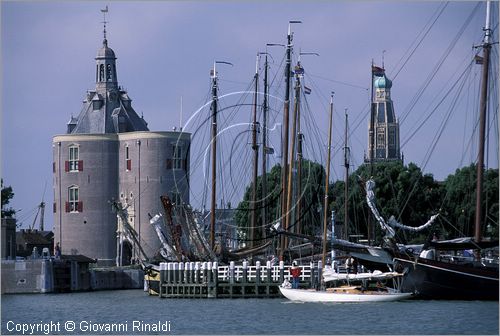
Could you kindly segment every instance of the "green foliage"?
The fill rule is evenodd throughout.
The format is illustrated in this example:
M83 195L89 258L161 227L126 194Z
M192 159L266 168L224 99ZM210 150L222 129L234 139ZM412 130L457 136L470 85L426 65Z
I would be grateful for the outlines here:
M460 169L457 169L454 175L449 175L445 180L444 185L446 192L443 208L444 216L455 226L454 231L462 233L466 236L474 236L476 197L476 182L477 172L475 164ZM483 235L498 236L498 221L499 211L498 200L499 190L498 169L488 169L484 173L482 209L483 211ZM490 225L492 232L485 231L488 224Z
M302 194L298 201L294 201L292 208L295 214L298 208L301 208L301 215L300 220L302 229L302 233L311 234L317 233L320 224L321 208L321 203L324 196L324 182L325 174L324 169L320 164L306 160L302 160ZM264 197L259 196L258 200L257 209L257 226L262 229L256 233L255 239L260 239L263 230L281 217L281 165L275 165L270 172L266 174L267 195ZM239 204L236 211L235 219L239 227L240 238L246 239L247 235L246 231L251 219L251 202L252 188L253 184L250 184L246 189L243 200ZM262 195L262 176L259 176L257 182L257 195ZM262 207L266 206L266 217L264 225L262 219ZM293 215L294 220L289 227L292 229L296 226L297 220Z
M15 214L15 210L11 208L5 208L9 203L10 201L14 196L13 190L11 186L5 187L4 187L3 183L3 179L1 179L1 216L2 218L7 217L11 217Z
M422 174L421 168L412 163L405 167L400 162L381 162L374 166L375 193L377 206L383 218L387 219L393 215L399 222L409 226L419 226L425 223L433 214L440 213L431 233L427 230L421 233L411 233L401 230L396 230L399 239L404 242L411 243L421 242L430 234L437 231L439 238L446 239L467 236L473 236L475 212L476 192L476 169L475 165L456 170L455 174L448 176L444 182L435 181L431 174ZM368 165L362 165L349 177L349 233L363 234L367 237L368 218L373 216L368 208L365 198L364 183L370 176ZM499 190L498 169L490 169L484 172L483 223L483 236L498 237L498 226L499 204L498 200ZM330 205L336 212L336 222L344 222L344 181L338 181L333 184L333 200ZM376 222L376 241L380 241L382 235Z
M415 227L426 223L433 214L440 213L431 231L425 230L420 233L413 233L397 229L396 233L399 240L406 243L422 243L427 236L436 232L441 239L449 239L466 236L473 236L475 212L476 184L476 170L475 165L459 169L453 174L448 176L444 182L435 181L431 174L423 174L420 168L412 162L407 165L395 161L375 163L373 177L376 184L375 189L377 208L386 220L393 216L401 223ZM317 234L321 232L322 203L324 198L324 184L325 172L323 167L319 164L304 160L302 172L303 179L302 186L303 194L301 198L302 220L302 233ZM369 165L361 165L349 178L349 201L348 208L349 214L348 233L367 235L369 217L375 230L375 242L381 242L380 229L366 203L365 183L371 175ZM483 236L498 237L499 200L499 184L498 169L489 169L484 172L483 223ZM268 196L264 199L267 210L266 224L268 225L279 218L281 211L280 195L281 189L281 167L277 165L267 174ZM344 223L344 181L337 181L329 187L329 210L335 210L337 224ZM245 192L244 199L238 206L236 214L237 223L244 233L250 220L249 201L251 194L251 184ZM258 195L261 195L261 175L258 180ZM263 225L259 209L258 226Z
M410 226L419 226L426 222L432 214L438 213L442 191L438 183L434 181L432 175L423 175L419 167L412 163L404 167L401 162L380 162L375 165L373 178L376 184L375 191L377 206L382 216L387 219L392 215L400 222ZM366 203L365 182L370 178L370 167L362 164L349 178L349 213L348 234L362 234L367 236L369 217L373 217ZM344 181L338 181L333 184L334 200L331 205L337 214L337 221L344 222ZM401 232L400 239L404 241L415 238ZM377 240L381 239L378 224L374 223Z

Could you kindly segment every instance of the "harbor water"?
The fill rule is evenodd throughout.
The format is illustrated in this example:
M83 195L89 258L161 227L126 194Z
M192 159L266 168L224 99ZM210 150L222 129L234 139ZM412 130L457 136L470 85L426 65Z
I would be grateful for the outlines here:
M124 290L61 294L3 295L1 304L2 320L1 334L73 335L110 334L276 334L288 335L309 334L398 334L412 335L423 334L429 335L446 334L462 335L466 334L485 335L499 335L499 303L483 301L429 301L413 300L384 303L329 304L293 303L283 298L273 299L162 299L148 295L141 290Z

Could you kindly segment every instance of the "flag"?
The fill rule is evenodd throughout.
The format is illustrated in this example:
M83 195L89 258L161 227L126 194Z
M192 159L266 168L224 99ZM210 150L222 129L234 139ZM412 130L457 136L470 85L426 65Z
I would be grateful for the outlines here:
M108 12L108 7L107 4L105 9L101 9L101 12L106 13Z
M311 94L311 91L313 91L309 88L305 86L304 87L304 93L307 94Z
M475 55L474 59L476 64L483 64L484 59L482 59L484 58L478 55Z
M299 75L303 75L304 73L304 69L299 65L298 64L295 68L295 74Z
M374 66L372 64L372 72L374 76L376 76L380 77L384 75L385 71L386 70L380 67L376 66Z

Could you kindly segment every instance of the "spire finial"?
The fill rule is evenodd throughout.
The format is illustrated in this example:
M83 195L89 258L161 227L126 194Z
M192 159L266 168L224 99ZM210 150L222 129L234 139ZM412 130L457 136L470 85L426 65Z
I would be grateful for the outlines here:
M386 50L383 50L382 53L382 68L385 69L384 58L384 57Z
M103 33L104 38L103 43L107 44L106 33L106 22L107 24L106 17L106 13L108 13L108 7L107 4L105 9L101 9L101 11L103 14L103 22L102 22L104 26Z

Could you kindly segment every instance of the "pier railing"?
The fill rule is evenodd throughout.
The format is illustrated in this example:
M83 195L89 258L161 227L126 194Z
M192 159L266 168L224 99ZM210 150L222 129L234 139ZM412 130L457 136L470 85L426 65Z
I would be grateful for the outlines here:
M280 295L278 287L286 280L291 280L290 265L286 265L282 262L273 266L269 260L264 266L258 261L252 267L245 261L238 265L233 262L226 266L219 266L217 262L160 263L159 297L276 297ZM321 264L312 264L300 266L301 270L300 283L304 286L316 287L321 274Z

